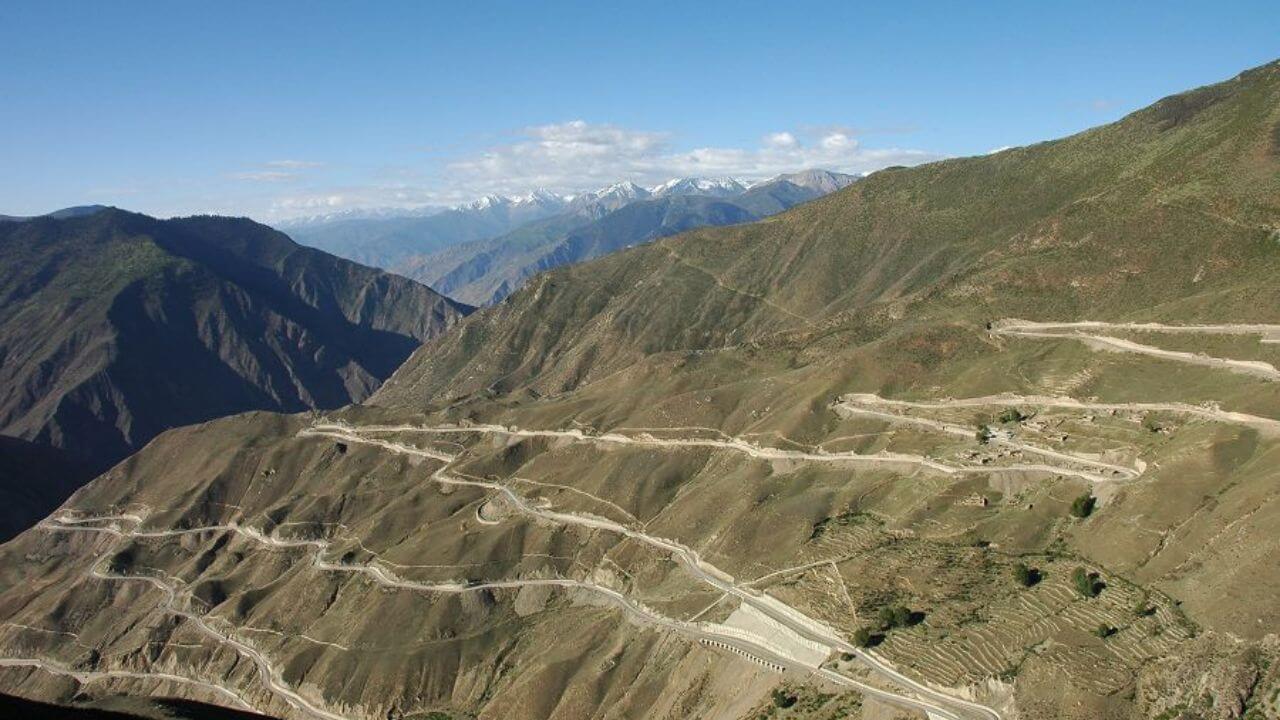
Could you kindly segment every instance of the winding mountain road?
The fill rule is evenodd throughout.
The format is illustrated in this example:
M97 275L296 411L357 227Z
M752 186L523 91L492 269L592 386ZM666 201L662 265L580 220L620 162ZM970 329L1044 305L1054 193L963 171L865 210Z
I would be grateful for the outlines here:
M1084 465L1106 475L1086 474L1096 482L1120 479L1135 479L1141 476L1146 464L1132 467L1106 462L1082 455L1055 450L1024 442L1014 438L997 437L990 440L992 444L1007 447L1053 460ZM878 410L858 402L857 398L868 396L846 396L832 407L839 413L869 417L893 423L914 425L959 437L973 438L977 429L927 418L921 418ZM1057 471L1080 476L1087 475L1069 467Z
M76 669L51 661L39 658L0 658L0 667L23 667L37 669L46 673L73 678L80 685L117 679L150 680L172 682L198 687L227 699L235 706L244 710L261 713L262 711L249 703L232 691L224 687L185 676L159 671L97 670L92 671Z
M735 583L734 578L705 560L694 550L676 541L651 535L604 518L555 511L536 507L507 486L494 482L467 479L450 475L445 464L431 476L439 483L477 487L501 493L519 513L561 524L575 525L616 533L671 554L697 579L718 590L733 596L804 638L828 647L834 651L854 655L874 672L927 698L928 712L947 718L974 717L1000 720L999 713L988 707L940 691L905 676L877 657L847 642L832 630L767 595ZM375 426L358 428L328 424L302 430L299 436L322 436L361 444L367 439L361 433L399 431L397 426ZM380 438L368 438L377 442L367 443L386 450L422 457L428 452L420 448ZM584 435L578 431L523 431L543 435L549 434L594 440L597 436ZM508 434L509 429L498 426L472 427L469 431ZM697 446L713 442L715 447L749 445L733 441L698 440ZM408 426L407 430L450 432L454 429L418 428ZM647 445L663 442L646 440ZM814 453L815 458L830 457Z
M932 703L872 686L812 664L801 662L764 638L753 639L740 631L732 633L715 624L679 621L659 614L614 589L590 582L561 578L534 578L465 583L461 582L425 583L404 579L377 564L353 565L332 563L322 559L330 544L326 541L279 538L247 526L232 523L168 530L122 529L114 524L99 526L94 522L119 522L121 516L75 517L61 516L40 525L50 531L106 533L118 539L171 537L228 531L276 549L308 549L314 552L312 566L323 571L365 574L379 586L421 592L459 593L530 586L546 586L580 589L596 593L639 620L670 629L696 640L704 640L733 648L764 665L789 668L820 674L825 679L899 705L915 708L952 720L961 720L965 717ZM262 685L298 711L322 720L348 720L306 699L286 684L267 656L251 645L211 626L204 618L183 607L179 601L180 589L160 579L146 575L127 575L103 571L98 567L111 551L106 552L94 565L90 574L99 580L148 583L164 592L163 610L192 622L196 628L219 643L228 644L256 665ZM235 698L246 707L250 706L225 687L163 673L105 671L101 676L144 677L182 680ZM0 664L39 664L55 667L54 662L36 659L10 659ZM440 482L491 487L487 484L446 477L436 477ZM538 510L544 518L577 517ZM663 547L679 547L665 540Z
M840 403L848 402L865 407L883 406L910 409L935 410L1019 405L1043 408L1075 410L1086 412L1162 412L1189 416L1213 422L1246 426L1270 434L1280 435L1280 419L1222 410L1212 405L1196 405L1178 402L1091 402L1063 396L1025 395L1009 393L977 397L928 401L915 401L884 398L876 394L854 393L841 397Z
M990 332L999 335L1046 339L1076 339L1096 349L1133 353L1184 363L1227 370L1275 381L1280 379L1280 369L1264 361L1221 358L1199 353L1170 350L1097 333L1106 330L1182 333L1246 335L1260 335L1262 343L1280 343L1280 326L1251 324L1231 325L1166 325L1154 323L1110 323L1094 321L1066 322L1034 322L1010 319L993 323Z

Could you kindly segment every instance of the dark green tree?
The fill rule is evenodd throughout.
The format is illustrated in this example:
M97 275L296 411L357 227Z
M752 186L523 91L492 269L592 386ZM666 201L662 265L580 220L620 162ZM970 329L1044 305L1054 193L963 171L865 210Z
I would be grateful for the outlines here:
M975 433L975 438L979 443L984 444L988 443L994 436L994 433L987 424L980 424Z
M1025 587L1031 587L1040 581L1040 573L1037 569L1029 567L1024 563L1018 562L1013 569L1013 575L1016 582Z
M1072 515L1078 518L1085 518L1091 515L1096 505L1096 498L1088 493L1086 493L1073 500L1070 511Z
M871 631L865 627L860 627L853 633L852 641L855 646L865 648L870 646L872 641L873 635ZM847 660L852 660L852 657L848 657Z

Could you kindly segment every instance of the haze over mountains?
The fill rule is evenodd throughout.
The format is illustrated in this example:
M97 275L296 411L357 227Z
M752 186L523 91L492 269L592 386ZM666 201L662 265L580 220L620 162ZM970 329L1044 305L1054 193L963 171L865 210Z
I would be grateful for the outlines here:
M159 220L111 208L93 207L0 224L0 433L64 451L69 462L100 472L136 450L165 429L249 410L297 411L340 406L366 398L421 342L452 326L468 310L411 281L299 246L280 233L245 219L205 217ZM36 475L26 478L28 495L50 490L39 518L69 493L68 483Z
M320 415L253 412L169 431L77 492L54 516L0 548L0 689L67 703L92 684L134 694L170 694L297 719L450 718L947 718L954 720L1273 717L1280 686L1280 572L1280 344L1280 61L1217 84L1168 97L1113 124L1025 148L875 173L833 193L752 223L731 220L747 193L638 198L573 227L562 212L523 222L527 248L570 235L588 253L637 228L674 227L689 213L726 220L545 272L426 341L365 402ZM106 245L125 287L159 286L226 253L226 221L249 234L247 220L157 221L112 211L66 221L38 220L0 229L29 253ZM303 249L262 228L270 248L387 285L406 282ZM284 274L278 262L254 262L307 298L327 274ZM378 302L385 325L421 321L422 310ZM785 185L752 197L758 208L781 206L792 191ZM515 204L492 201L474 209L501 226ZM139 275L179 247L191 264ZM433 308L445 301L409 283L400 287ZM33 271L11 284L25 293L44 276ZM143 307L190 308L200 296Z
M489 196L463 206L439 212L414 211L403 217L308 219L279 226L300 242L416 279L453 298L476 306L500 301L532 275L540 271L597 257L615 250L698 227L733 224L760 219L853 183L855 177L821 170L809 170L750 185L732 179L678 178L648 189L626 181L576 196L560 196L540 189L521 197Z

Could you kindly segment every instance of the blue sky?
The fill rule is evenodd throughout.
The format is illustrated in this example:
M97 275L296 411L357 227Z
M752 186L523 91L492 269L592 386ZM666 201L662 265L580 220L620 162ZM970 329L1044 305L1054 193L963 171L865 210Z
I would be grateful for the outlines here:
M909 3L629 3L618 9L603 3L334 3L8 2L0 17L0 214L32 214L79 203L106 203L160 215L201 212L249 215L264 220L364 206L406 206L460 202L491 192L521 193L541 184L564 193L629 179L644 184L684 174L760 177L807 164L859 171L1053 138L1109 121L1173 92L1217 81L1280 56L1280 13L1271 1L1226 3Z

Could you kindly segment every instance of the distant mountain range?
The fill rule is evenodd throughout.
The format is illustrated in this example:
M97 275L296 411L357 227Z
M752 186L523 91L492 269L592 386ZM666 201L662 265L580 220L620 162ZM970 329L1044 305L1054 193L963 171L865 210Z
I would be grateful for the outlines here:
M418 345L456 323L468 310L418 283L298 245L281 233L246 219L211 217L160 220L111 208L59 212L29 220L0 224L0 434L64 450L68 461L99 472L142 446L162 430L249 410L297 411L341 406L367 397ZM11 456L26 449L4 446L0 455Z
M336 217L328 222L312 218L279 225L301 243L411 277L463 302L479 306L500 301L532 275L540 271L593 258L615 250L698 227L734 224L759 219L849 185L857 177L820 170L809 170L750 185L731 178L678 178L648 189L627 181L575 196L561 196L541 189L522 197L491 196L445 211L416 210L397 217Z

